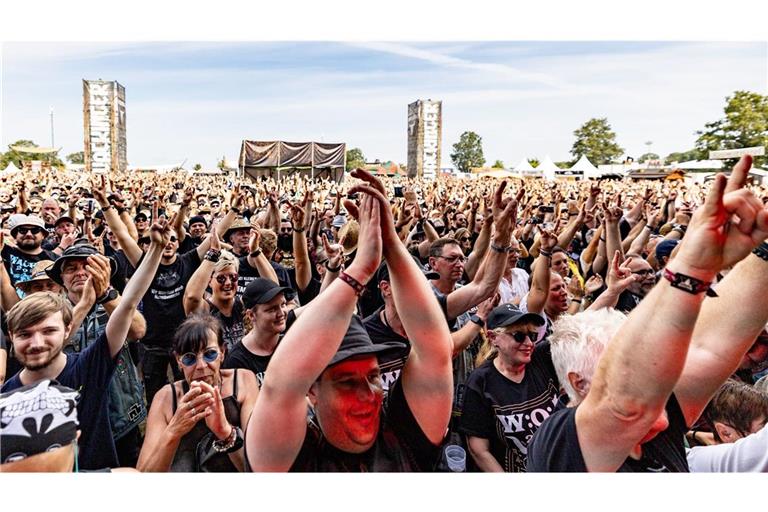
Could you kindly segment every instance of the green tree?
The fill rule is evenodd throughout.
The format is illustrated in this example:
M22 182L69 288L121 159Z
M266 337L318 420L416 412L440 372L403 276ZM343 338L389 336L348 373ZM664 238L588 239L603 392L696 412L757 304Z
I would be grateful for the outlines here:
M193 167L193 170L196 171L200 171L202 169L202 165L200 163L196 163Z
M48 163L53 167L64 168L64 163L58 158L57 154L41 154L37 155L19 152L11 148L14 146L39 147L31 140L22 139L10 144L7 152L0 154L0 169L4 169L11 161L16 167L21 168L23 164L23 160L40 160Z
M704 129L696 132L698 136L696 147L706 158L711 150L735 149L744 147L763 146L768 146L768 96L748 91L735 91L733 95L726 97L726 105L724 109L725 117L706 124ZM754 157L754 165L760 167L768 165L768 156ZM736 160L723 161L726 168L732 166Z
M667 155L664 159L666 163L677 162L684 162L688 161L702 159L701 150L696 149L692 149L684 152L674 152Z
M365 165L365 156L360 148L353 148L346 151L346 170L349 171L353 170L357 168L363 168Z
M570 152L574 157L572 163L576 163L581 156L586 156L594 165L607 164L623 154L624 150L615 142L616 136L606 118L592 118L585 123L573 133L576 139Z
M492 166L492 168L504 169L504 165L502 160L496 160Z
M66 160L67 160L72 164L84 164L84 153L85 152L82 151L78 152L72 153L66 156Z
M217 161L216 167L220 170L222 171L225 169L226 165L226 157L224 156L223 155L221 159Z
M474 167L482 167L485 163L482 147L482 139L477 133L470 131L466 131L460 135L459 141L453 145L453 151L450 156L453 163L461 172L467 173Z
M540 163L539 159L535 158L530 158L527 160L530 165L535 168L536 167L540 164Z
M660 156L657 154L652 152L648 152L640 156L638 159L639 162L644 162L650 160L659 160Z

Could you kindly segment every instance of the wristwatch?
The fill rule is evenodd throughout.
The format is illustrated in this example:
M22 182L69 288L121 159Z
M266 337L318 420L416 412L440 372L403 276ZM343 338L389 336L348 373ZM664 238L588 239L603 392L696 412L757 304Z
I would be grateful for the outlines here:
M104 295L97 300L97 304L104 304L112 301L118 298L119 293L114 287L110 287Z
M470 321L476 324L482 328L486 327L486 322L476 314L472 314L471 316L470 314Z

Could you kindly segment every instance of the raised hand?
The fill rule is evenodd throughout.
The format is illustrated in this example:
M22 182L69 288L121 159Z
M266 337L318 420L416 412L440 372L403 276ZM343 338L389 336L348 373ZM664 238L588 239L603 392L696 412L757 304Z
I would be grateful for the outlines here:
M210 250L220 252L221 250L221 243L217 233L218 219L211 222L211 226L209 236L211 241L210 244Z
M259 250L260 244L261 233L260 228L258 221L254 221L255 217L256 216L252 217L250 234L249 239L249 252L252 253Z
M594 274L586 281L585 286L585 292L589 295L593 295L602 289L604 282L602 277L598 274Z
M107 190L106 179L104 174L102 174L97 181L91 181L91 191L93 196L99 204L102 209L110 205L107 198Z
M328 266L332 268L338 267L342 262L343 248L341 244L331 244L328 239L324 232L321 236L322 243L324 251L328 260Z
M373 193L364 193L360 198L360 204L356 207L349 209L350 201L345 202L351 214L356 217L360 227L357 253L349 269L350 273L354 270L353 276L361 282L367 282L378 270L382 257L382 233L380 215L380 203ZM372 188L364 185L359 191L363 192Z
M607 288L612 292L619 294L629 287L632 283L640 280L641 278L633 273L628 266L631 262L632 258L628 258L624 262L620 264L621 253L617 250L614 254L608 270L607 279Z
M540 235L540 244L541 250L551 253L557 243L557 237L550 231L542 229Z
M172 437L179 439L192 430L199 420L206 418L212 414L211 406L213 401L213 396L203 392L201 386L196 385L196 381L192 383L189 391L179 400L177 408L167 427Z
M713 274L722 269L733 265L748 255L754 248L768 237L768 211L760 200L751 192L744 187L752 161L751 156L743 156L735 166L729 180L722 174L717 175L703 206L697 209L691 220L675 261L683 263L706 274Z
M223 439L231 433L231 426L226 418L225 411L219 387L210 385L202 381L193 381L190 387L199 386L204 396L209 394L211 398L205 410L207 414L204 416L206 425L219 439Z
M86 265L85 269L89 275L90 280L96 297L98 298L104 296L110 285L111 268L109 259L104 256L99 255L97 256L89 256L86 261Z
M159 218L153 223L150 229L150 238L152 245L162 249L170 242L170 238L172 235L172 230L167 220L163 218Z

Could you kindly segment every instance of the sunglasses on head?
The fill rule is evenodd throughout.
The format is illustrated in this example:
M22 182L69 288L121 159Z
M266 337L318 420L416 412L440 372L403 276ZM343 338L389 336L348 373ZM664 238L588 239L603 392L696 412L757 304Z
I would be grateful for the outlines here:
M228 280L232 283L236 283L238 281L238 277L240 277L236 274L232 274L228 275L219 275L215 277L216 282L222 285Z
M203 352L202 356L205 363L213 363L219 357L219 353L218 349L214 348L208 348ZM183 354L180 359L183 366L190 367L196 365L198 358L197 354L191 352Z
M24 226L16 228L17 233L24 235L25 234L30 233L34 235L41 234L44 230L41 228L36 226L32 227L27 227Z
M526 338L531 340L532 343L536 343L539 337L539 333L535 331L529 331L527 332L521 331L518 332L508 333L515 341L520 344L524 342Z

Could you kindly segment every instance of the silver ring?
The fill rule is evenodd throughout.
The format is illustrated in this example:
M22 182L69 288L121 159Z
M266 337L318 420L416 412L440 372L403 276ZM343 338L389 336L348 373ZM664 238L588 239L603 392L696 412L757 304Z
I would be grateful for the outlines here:
M196 409L193 407L191 407L192 416L193 415L197 414L196 413Z

